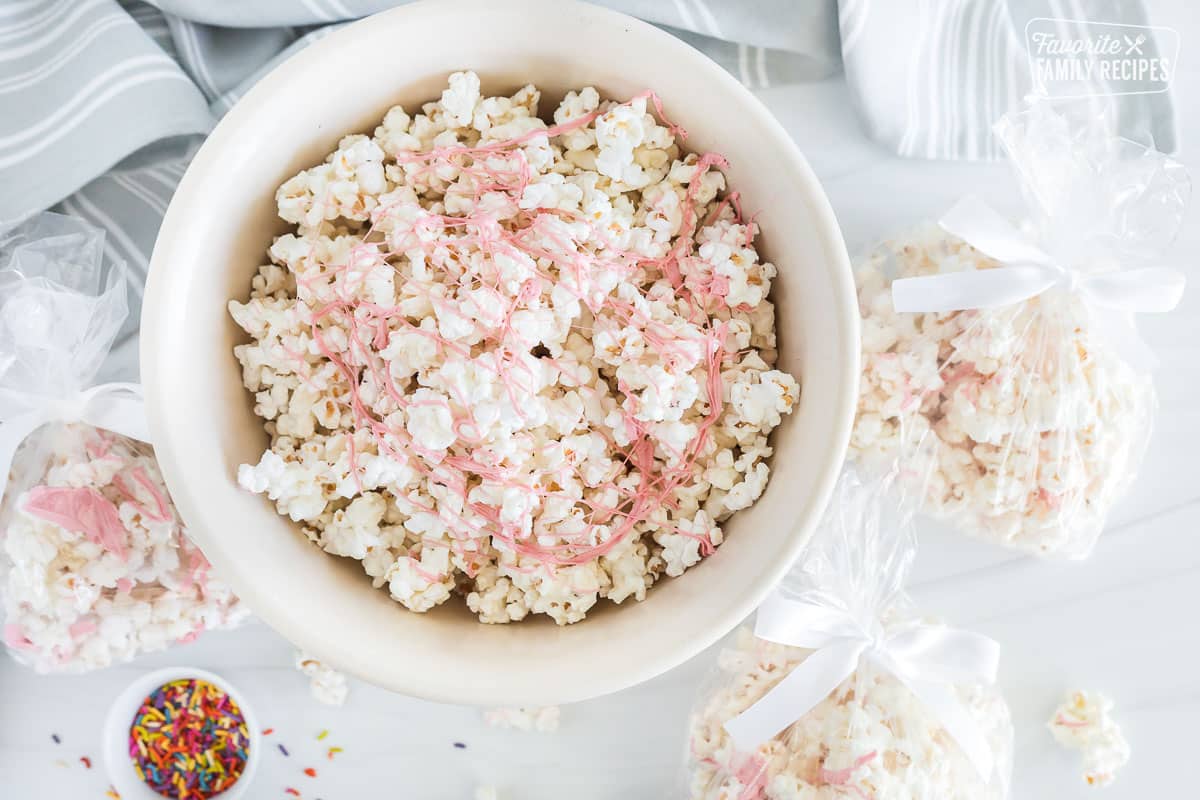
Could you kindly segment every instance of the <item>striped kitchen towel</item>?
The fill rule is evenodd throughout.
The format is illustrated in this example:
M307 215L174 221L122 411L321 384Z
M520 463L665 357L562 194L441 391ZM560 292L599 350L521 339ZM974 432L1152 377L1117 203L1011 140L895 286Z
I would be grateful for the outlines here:
M106 258L125 269L130 289L130 315L121 341L136 332L146 271L161 218L177 183L204 135L255 81L288 56L353 19L400 4L400 0L93 0L0 0L0 228L47 207L86 219L107 231ZM747 15L736 0L606 0L605 5L649 20L697 46L754 88L827 77L839 68L835 0L755 0L756 13ZM133 378L137 364L126 364L106 378ZM119 342L115 352L133 352Z
M1150 24L1143 3L1135 0L840 0L839 22L846 79L869 135L902 156L931 159L996 159L1003 153L990 128L1005 112L1017 108L1034 87L1026 30L1032 19L1050 27L1061 41L1083 43L1113 28L1124 30ZM1119 94L1126 88L1096 77L1087 88L1088 96L1080 100L1094 105L1094 114L1108 116L1122 135L1171 154L1177 147L1171 97L1167 94ZM1159 44L1151 37L1140 54L1154 58Z
M107 231L106 257L125 265L131 292L127 336L135 332L149 256L167 203L201 138L256 80L285 58L352 19L399 4L400 0L63 0L0 0L0 226L48 207L86 219ZM1040 15L1145 23L1145 14L1138 0L1088 0L1088 9L1076 8L1083 0L812 0L600 0L604 5L651 21L695 45L755 90L830 76L844 63L846 80L868 134L901 155L926 158L990 158L999 155L989 129L992 122L1019 102L1031 85L1021 34L1025 19ZM1095 101L1118 109L1122 130L1146 132L1165 151L1175 147L1168 95L1146 96ZM112 377L131 377L132 367Z

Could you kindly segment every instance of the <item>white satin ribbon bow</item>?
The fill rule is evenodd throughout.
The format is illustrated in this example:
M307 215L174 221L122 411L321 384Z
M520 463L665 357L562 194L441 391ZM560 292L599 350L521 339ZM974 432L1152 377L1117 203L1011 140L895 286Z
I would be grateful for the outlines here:
M1060 264L1027 235L977 197L970 196L963 199L940 220L941 227L1006 267L897 279L892 284L893 301L896 312L933 312L1000 307L1029 299L1055 287L1079 292L1087 303L1098 308L1124 312L1164 312L1172 310L1180 301L1186 282L1184 274L1176 269L1153 267L1089 274Z
M990 779L994 764L993 752L981 730L956 697L952 685L958 683L990 685L995 679L1000 648L995 641L977 634L934 625L918 624L887 634L877 622L866 627L846 611L774 594L759 608L755 632L756 638L815 651L757 702L724 725L738 749L748 753L800 719L853 674L864 660L895 676L924 705L962 749L984 780Z
M150 437L145 417L141 385L129 383L106 383L64 397L58 398L7 391L0 392L0 404L8 415L0 425L0 479L8 476L14 456L21 443L37 428L49 422L82 422L142 441L149 441ZM0 484L0 499L5 487Z

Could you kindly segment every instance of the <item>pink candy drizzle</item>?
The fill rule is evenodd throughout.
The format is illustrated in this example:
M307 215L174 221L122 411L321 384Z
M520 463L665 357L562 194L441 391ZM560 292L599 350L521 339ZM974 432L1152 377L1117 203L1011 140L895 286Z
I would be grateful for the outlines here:
M172 519L168 500L149 478L141 467L134 467L128 471L131 478L149 497L156 508L151 509L129 485L121 474L113 475L112 483L122 495L139 510L141 514L152 521L161 522L167 522Z
M74 623L68 629L72 638L77 639L97 631L98 627L94 620L81 620Z
M736 800L760 800L764 795L768 779L767 762L760 755L752 754L744 757L735 757L733 776L743 787Z
M823 767L819 769L818 781L827 785L846 786L853 791L863 800L872 800L871 796L859 786L849 786L854 772L877 757L877 751L872 751L855 760L851 766L836 770L828 770Z
M1091 723L1084 721L1075 721L1067 719L1060 715L1055 719L1054 724L1061 727L1070 728L1080 728L1089 726Z
M206 629L204 623L198 623L195 628L177 639L177 644L186 644L195 641L204 631Z
M32 650L36 649L32 642L26 635L23 627L17 624L12 623L4 624L3 631L3 636L5 644L9 647L18 650Z
M714 280L705 286L686 285L679 264L691 256L699 221L695 205L701 177L712 167L726 165L723 157L709 152L698 159L682 205L682 229L666 257L651 258L613 246L604 231L592 225L592 239L601 243L600 253L581 252L558 221L592 224L583 213L541 208L517 213L515 231L500 227L495 216L481 210L465 217L425 214L395 243L374 229L389 209L376 208L363 242L353 248L346 264L298 278L298 286L327 301L314 311L311 327L312 343L346 381L355 429L369 431L381 454L406 463L462 499L464 506L486 522L486 529L458 515L440 515L448 527L453 549L471 564L489 535L519 555L532 557L548 567L587 563L610 552L659 506L674 507L673 492L692 481L692 467L722 410L721 366L730 355L725 351L726 325L709 317L706 310L723 307L727 285ZM567 496L546 489L562 472L519 476L515 467L483 462L461 447L452 453L431 451L415 443L402 425L394 425L370 411L360 394L365 385L387 397L398 410L415 405L395 383L381 350L394 330L406 330L433 339L439 350L470 356L465 347L412 324L397 307L386 307L340 292L329 292L334 272L342 274L350 287L372 267L393 256L418 249L426 254L428 268L441 270L462 284L478 278L462 268L454 274L446 263L432 264L434 252L459 265L458 252L476 246L488 257L511 255L523 261L549 259L561 274L574 273L577 285L587 285L586 277L600 266L631 276L643 270L658 270L690 305L692 323L702 326L708 411L674 467L657 467L654 442L644 424L622 407L629 445L618 450L638 484L633 488L618 487L610 476L593 490L615 489L618 499L614 506L569 497L586 510L586 529L561 544L544 545L512 523L500 521L498 507L469 500L471 476L531 491L542 499ZM398 155L400 165L420 165L410 173L415 180L448 167L473 181L477 204L485 193L498 193L515 209L530 180L530 167L519 145L536 138L558 136L589 124L600 114L597 110L571 121L505 141L474 147L443 147ZM514 405L529 367L516 357L532 345L511 335L512 314L542 293L538 279L528 279L482 343L496 358L488 367L496 372ZM626 325L640 329L648 343L669 363L678 356L669 332L611 293L601 297L585 292L576 296L594 312L605 308ZM453 428L462 443L478 441L480 430L466 398L454 397ZM327 342L329 324L348 330L348 347L340 348ZM412 278L408 285L422 290L434 307L443 302L428 285ZM730 205L742 220L736 192L728 194L709 219ZM676 531L699 541L704 556L715 549L707 535ZM347 437L352 471L360 482L353 437ZM537 278L556 283L560 278L536 266ZM432 514L438 511L406 497L404 501ZM661 114L661 103L652 92L638 96L649 98ZM600 525L610 525L610 532L598 543ZM666 122L682 138L687 133Z
M29 491L24 509L27 513L73 532L78 533L116 555L123 561L127 559L126 531L120 519L116 506L96 489L89 487L62 487L36 486Z

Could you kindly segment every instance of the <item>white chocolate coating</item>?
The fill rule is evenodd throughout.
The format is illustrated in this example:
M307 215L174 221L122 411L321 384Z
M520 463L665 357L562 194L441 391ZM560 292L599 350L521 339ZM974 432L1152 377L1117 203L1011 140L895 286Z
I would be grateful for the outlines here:
M358 560L376 585L410 610L424 612L459 594L483 623L505 623L544 613L562 624L579 621L600 598L641 600L659 576L679 576L722 542L721 521L759 498L768 479L769 433L799 401L795 379L771 367L775 360L774 309L767 297L776 269L754 251L755 224L741 222L713 160L682 153L673 130L648 113L646 95L621 104L603 100L591 87L567 95L553 115L560 132L549 137L536 113L539 91L530 85L510 97L481 97L476 75L455 72L441 98L414 116L395 106L372 136L347 136L327 160L282 184L277 195L279 215L296 229L276 239L245 303L230 302L230 313L253 340L235 349L272 443L257 464L239 468L241 486L265 494L325 552Z

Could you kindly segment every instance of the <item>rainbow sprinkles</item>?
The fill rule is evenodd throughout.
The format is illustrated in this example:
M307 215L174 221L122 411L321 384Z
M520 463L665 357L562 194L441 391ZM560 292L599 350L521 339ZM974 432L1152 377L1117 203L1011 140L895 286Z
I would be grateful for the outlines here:
M798 403L799 384L775 366L774 308L768 298L775 266L758 258L755 224L742 216L736 192L727 191L721 155L683 152L684 130L664 120L657 96L647 91L624 103L603 101L592 87L566 94L550 126L537 116L538 90L528 85L510 97L483 97L474 73L454 73L442 97L413 118L397 105L372 136L347 135L325 162L290 179L276 193L281 217L296 229L276 239L245 303L230 302L230 313L253 340L235 349L272 443L258 463L238 470L243 487L266 494L326 552L359 560L376 584L413 611L425 611L460 593L482 622L507 622L545 613L561 624L579 621L599 599L640 599L661 575L678 576L723 542L722 522L760 497L768 478L769 434Z
M142 703L135 715L129 734L129 753L138 777L159 795L177 800L204 800L224 792L236 783L243 774L249 757L250 739L245 720L236 702L226 693L212 683L194 678L168 682L154 690Z

